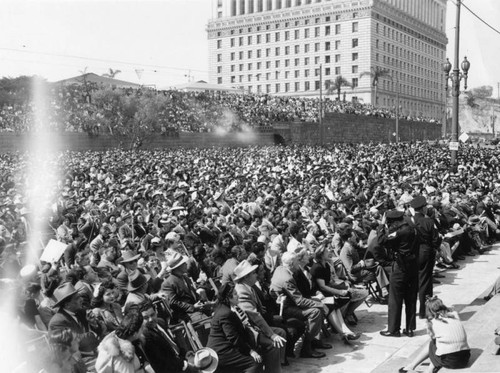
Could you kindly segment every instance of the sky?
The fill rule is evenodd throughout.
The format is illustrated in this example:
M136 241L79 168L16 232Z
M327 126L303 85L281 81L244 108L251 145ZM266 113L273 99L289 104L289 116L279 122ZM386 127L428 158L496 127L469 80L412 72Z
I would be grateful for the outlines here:
M39 75L52 82L78 75L84 72L93 72L100 75L106 73L110 68L121 71L115 78L163 88L190 81L208 80L208 46L206 26L213 14L212 5L217 0L113 0L0 0L0 76ZM466 54L471 64L469 75L469 87L488 85L494 86L494 97L498 94L497 85L500 81L500 70L497 65L500 60L500 34L490 29L462 7L461 18L460 62ZM464 0L464 4L495 28L500 30L500 0ZM453 60L456 8L454 0L448 2L447 21L447 32L449 41L447 55Z

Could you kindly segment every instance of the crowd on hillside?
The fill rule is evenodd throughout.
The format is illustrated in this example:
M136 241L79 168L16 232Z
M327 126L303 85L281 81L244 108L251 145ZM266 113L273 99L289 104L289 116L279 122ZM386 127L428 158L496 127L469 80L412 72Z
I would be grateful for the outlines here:
M5 154L0 157L0 244L2 277L16 278L20 319L26 332L38 330L44 339L38 351L51 351L43 361L28 361L23 370L41 363L47 372L196 372L261 372L280 372L290 357L321 358L331 346L319 337L335 332L342 343L355 344L363 330L363 320L356 317L356 310L365 300L385 303L392 278L391 269L399 259L388 243L387 222L391 219L410 222L416 210L432 221L437 233L434 241L437 258L429 268L457 269L465 255L480 255L498 236L500 192L500 162L491 149L461 147L457 168L449 169L448 150L435 143L411 144L268 147L142 151L66 152L53 161L61 171L59 184L46 191L45 218L40 222L30 209L28 154ZM65 245L60 259L33 266L24 262L27 238L37 225L44 232L43 241L51 237ZM388 334L399 337L399 329Z
M269 126L279 122L297 121L319 123L319 99L275 96L262 94L238 94L219 92L191 92L169 91L157 92L161 99L149 90L115 90L122 99L110 98L106 91L96 87L87 89L83 86L72 85L65 87L53 87L47 89L46 104L42 98L35 101L27 99L23 102L4 103L0 110L0 131L21 133L48 129L56 131L75 131L96 134L102 133L121 134L127 126L127 120L137 119L136 127L144 124L139 119L138 110L146 105L151 106L151 114L157 121L150 126L153 132L183 131L188 132L207 132L222 128L236 132L243 128ZM375 117L395 118L395 110L356 102L339 101L326 98L323 102L323 109L325 113L333 112ZM438 123L435 119L400 114L402 119ZM142 98L139 104L131 104L129 97ZM147 92L147 100L143 97Z

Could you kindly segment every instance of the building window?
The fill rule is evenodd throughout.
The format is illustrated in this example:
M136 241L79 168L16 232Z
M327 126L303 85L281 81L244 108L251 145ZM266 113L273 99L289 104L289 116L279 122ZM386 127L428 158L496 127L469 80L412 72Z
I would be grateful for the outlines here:
M233 72L235 71L235 65L231 65L230 69L232 73Z
M222 73L222 66L218 66L217 69L217 73L220 74Z
M270 48L266 48L266 57L269 57L270 55Z
M269 69L271 66L271 62L270 61L266 61L266 69Z
M233 52L231 52L230 57L230 58L232 62L235 58L235 53Z
M217 62L222 62L222 54L217 54Z
M341 17L340 15L336 15L335 20L338 21L342 18Z
M249 74L247 77L248 82L251 82L252 80L252 74Z
M315 56L314 61L316 62L314 62L316 65L320 63L320 57L319 56Z
M328 41L326 42L325 43L325 50L328 51L330 50L330 42Z
M320 48L320 43L316 43L315 42L314 47L315 52L318 52Z
M290 71L285 71L285 79L289 79Z
M253 58L252 57L252 50L248 50L247 53L248 60L249 59Z
M285 92L289 92L290 90L290 83L285 83Z
M336 24L335 27L335 34L340 34L341 30L341 26L340 24Z
M358 53L352 53L352 61L354 61L358 60Z
M352 40L352 48L354 48L358 47L358 40L359 39L355 38L353 39Z
M358 32L359 27L359 23L357 22L353 22L352 25L352 30L353 34L354 32Z
M353 74L357 74L358 72L358 67L357 65L353 65L352 68L352 72Z
M320 88L320 81L315 81L315 90L319 90Z
M244 64L243 66L243 64L239 64L239 71L243 71Z
M331 28L328 24L328 26L325 26L325 36L329 36L331 32Z
M309 70L307 69L305 70L304 71L304 77L309 77Z
M296 58L294 62L294 64L295 66L299 66L300 61L299 58Z
M271 40L271 35L272 34L268 33L266 35L266 43L269 43Z
M270 84L266 84L266 93L270 93L271 89L271 85Z
M294 36L295 40L299 39L300 31L301 30L294 30Z
M235 39L234 38L230 38L230 46L233 47L235 46Z
M294 48L294 50L295 54L299 54L300 50L300 46L299 45L295 45Z
M305 91L309 91L310 87L310 82L306 81L304 84L304 89Z
M309 57L305 57L304 60L304 65L309 65Z
M217 48L220 49L222 48L222 40L217 40Z
M341 56L340 54L336 54L335 57L335 62L338 63L340 62Z
M304 47L304 52L307 53L309 52L310 44L305 44Z
M275 63L275 68L279 68L280 66L280 60L276 60Z
M359 17L358 16L358 13L357 12L353 12L353 13L352 17L355 18Z
M231 83L235 83L236 81L236 80L235 76L231 76Z
M222 77L218 77L217 79L217 83L220 84L222 84Z
M295 70L294 72L294 76L295 78L299 78L300 74L300 70Z
M247 39L247 43L248 45L252 45L252 36L248 36Z
M289 46L285 46L285 55L289 55L290 51L290 47Z
M261 66L261 62L257 62L256 69L256 70L260 70L262 65Z
M243 46L243 37L239 37L239 46Z
M336 40L335 43L335 49L338 50L340 46L340 40Z
M280 32L276 32L275 35L275 41L278 42L280 41Z
M280 54L280 47L276 47L275 50L275 56L279 56Z
M320 27L315 27L315 37L319 37L320 35Z
M358 87L358 78L352 78L352 88L354 88Z
M266 73L266 81L269 81L271 77L271 75L268 71L268 73Z
M309 28L305 28L307 29L304 29L304 38L309 38Z
M325 63L330 63L331 59L331 56L330 55L326 55L325 58Z
M247 68L247 70L250 70L248 71L252 70L252 63L248 63Z
M300 91L300 82L295 82L294 87L295 92L296 92Z
M290 31L285 31L285 41L288 41L290 37Z
M290 63L290 60L289 59L285 59L285 67L289 67Z
M335 75L341 75L341 67L337 66L339 67L335 67Z
M257 58L260 58L261 56L261 49L258 49L257 52Z
M331 74L331 69L327 67L326 69L325 67L325 75L328 76Z
M259 44L261 43L261 35L260 34L256 36L256 43Z

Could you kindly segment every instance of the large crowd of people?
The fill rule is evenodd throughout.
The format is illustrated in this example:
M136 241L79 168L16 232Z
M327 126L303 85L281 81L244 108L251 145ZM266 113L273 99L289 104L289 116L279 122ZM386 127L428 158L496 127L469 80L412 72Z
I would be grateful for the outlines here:
M26 99L3 103L0 109L0 131L22 133L40 130L42 124L36 114L43 109L45 127L55 131L69 131L86 132L92 134L107 133L118 135L125 131L130 120L137 120L136 126L143 125L144 120L139 124L144 115L154 115L156 121L151 126L151 131L162 132L176 131L193 132L208 132L220 128L236 131L246 127L262 127L271 126L277 123L297 121L315 123L319 122L320 103L318 98L287 97L262 94L239 94L216 91L202 92L161 91L157 92L146 89L119 89L99 88L95 85L89 86L83 85L48 86L46 97L50 98L45 104L35 101L26 94ZM322 102L324 113L329 112L389 118L395 118L396 114L395 108L384 108L358 102L340 101L328 97ZM401 114L402 119L439 123L435 119ZM149 107L146 114L136 114L140 108Z
M46 191L43 219L30 211L28 154L4 154L0 156L0 227L1 277L16 279L20 320L26 330L39 331L47 341L48 357L37 361L48 372L214 372L280 372L283 365L293 364L289 357L320 358L332 347L323 337L333 332L341 343L356 344L360 335L352 327L363 322L356 317L356 309L366 300L388 304L388 329L380 332L387 337L414 336L416 317L428 318L436 334L445 333L439 327L441 318L456 317L433 297L433 284L439 280L435 268L457 269L466 255L481 255L499 234L500 162L490 148L461 147L456 168L450 168L448 150L436 143L424 143L228 148L143 151L65 152L51 162L60 170L60 183ZM36 249L25 242L36 227L42 231L44 245L50 237L65 245L60 257L51 262L26 263L27 251ZM432 365L446 366L446 354L468 350L466 340L452 351L438 340L434 345ZM406 313L406 328L400 330L403 305ZM463 351L460 362L469 357ZM413 363L401 371L415 368Z

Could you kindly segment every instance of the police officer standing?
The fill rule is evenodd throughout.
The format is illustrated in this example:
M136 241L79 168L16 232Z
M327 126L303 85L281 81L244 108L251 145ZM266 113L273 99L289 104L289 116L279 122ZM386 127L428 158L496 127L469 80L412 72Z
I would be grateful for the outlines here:
M400 337L401 315L402 313L403 301L405 306L406 324L406 328L402 332L412 338L416 325L416 307L418 283L418 246L416 229L403 219L404 211L392 210L386 213L387 224L379 230L378 240L381 245L384 245L393 256L392 271L390 281L388 309L388 330L379 332L383 336Z
M424 196L418 195L411 201L410 205L414 210L414 215L411 219L417 231L419 246L418 262L419 282L418 292L419 296L419 316L421 319L425 318L425 306L426 298L433 295L433 271L436 257L436 253L440 246L440 240L439 233L432 219L426 216L427 210L427 202Z

